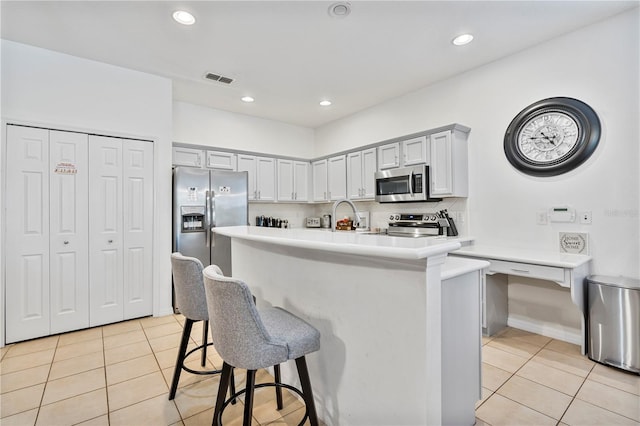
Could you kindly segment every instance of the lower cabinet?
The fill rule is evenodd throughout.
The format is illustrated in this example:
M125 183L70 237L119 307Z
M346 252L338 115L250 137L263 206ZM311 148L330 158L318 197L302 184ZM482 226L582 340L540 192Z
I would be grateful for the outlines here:
M6 166L7 190L5 195L7 230L5 311L6 319L6 343L14 342L152 314L153 143L8 124L7 128L7 147ZM102 305L114 306L108 316L103 314L94 301L104 298ZM109 173L100 170L91 163L102 163ZM103 249L95 250L102 243ZM96 179L97 174L105 178Z

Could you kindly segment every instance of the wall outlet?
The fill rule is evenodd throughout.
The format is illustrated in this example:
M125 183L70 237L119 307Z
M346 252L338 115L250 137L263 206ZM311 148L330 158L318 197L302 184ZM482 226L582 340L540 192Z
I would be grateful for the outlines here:
M579 217L580 223L583 224L592 224L592 212L590 211L582 211L584 212L580 212Z
M547 225L548 223L548 212L545 210L541 210L537 212L536 217L536 223L539 225Z

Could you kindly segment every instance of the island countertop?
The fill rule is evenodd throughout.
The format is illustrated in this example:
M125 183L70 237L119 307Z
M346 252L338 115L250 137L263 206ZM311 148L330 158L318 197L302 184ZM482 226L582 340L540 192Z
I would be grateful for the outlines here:
M455 250L461 247L461 242L467 239L452 237L437 237L411 238L343 231L334 232L308 229L290 229L244 226L234 226L232 227L217 227L212 230L217 234L229 237L293 247L356 255L412 260L423 259Z

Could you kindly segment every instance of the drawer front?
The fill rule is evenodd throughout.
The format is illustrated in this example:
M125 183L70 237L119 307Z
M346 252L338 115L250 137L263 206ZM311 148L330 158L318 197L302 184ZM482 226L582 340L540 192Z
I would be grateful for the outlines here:
M536 265L524 263L495 260L490 261L489 273L502 273L512 275L529 277L560 282L564 282L565 277L563 268L550 266Z

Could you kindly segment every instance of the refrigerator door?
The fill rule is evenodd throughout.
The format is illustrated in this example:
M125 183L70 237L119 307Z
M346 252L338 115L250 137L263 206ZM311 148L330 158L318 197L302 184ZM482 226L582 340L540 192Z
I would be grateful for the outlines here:
M174 245L173 250L181 253L185 256L198 258L206 268L210 263L210 252L208 244L209 229L207 212L208 204L207 196L209 192L210 184L209 170L198 169L185 167L178 167L174 169L173 190L173 229Z
M211 177L211 223L212 227L237 226L243 226L248 225L248 173L216 170L211 170ZM224 275L232 277L231 260L231 242L229 238L217 235L211 235L211 263L220 267Z

